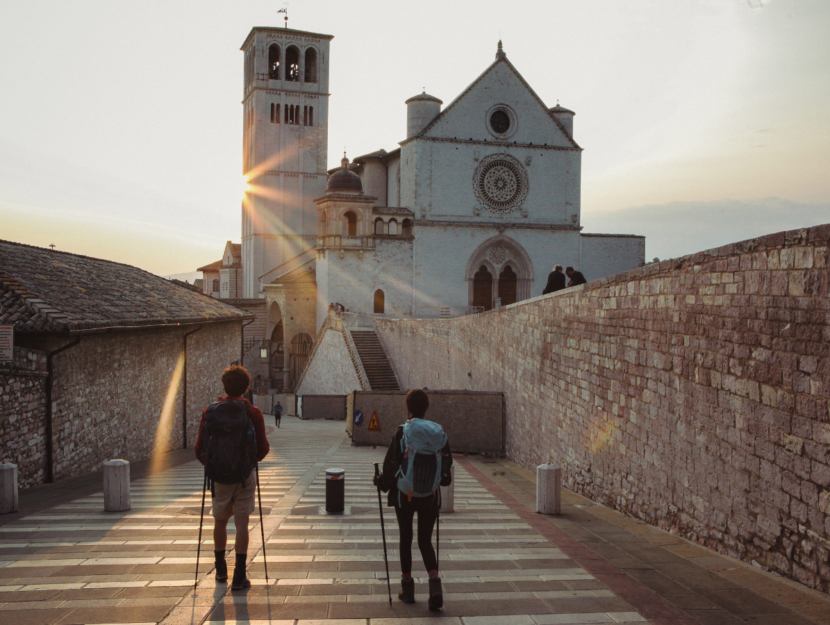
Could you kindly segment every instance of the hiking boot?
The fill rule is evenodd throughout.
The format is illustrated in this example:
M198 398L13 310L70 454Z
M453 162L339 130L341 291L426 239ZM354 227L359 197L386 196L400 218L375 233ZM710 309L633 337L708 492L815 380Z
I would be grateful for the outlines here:
M231 590L243 590L251 587L251 583L246 574L246 554L242 554L236 553L236 561L234 573L231 586Z
M414 580L410 579L409 582L401 580L401 588L398 594L398 598L405 603L410 604L415 603L414 587L415 585Z
M233 577L231 585L231 590L243 590L251 587L251 582L247 577L245 569L235 568Z
M441 582L440 578L429 579L429 593L428 606L430 610L440 610L443 606L443 599Z
M215 580L218 582L227 582L228 578L228 569L227 564L224 558L224 554L223 552L221 559L218 556L215 562Z

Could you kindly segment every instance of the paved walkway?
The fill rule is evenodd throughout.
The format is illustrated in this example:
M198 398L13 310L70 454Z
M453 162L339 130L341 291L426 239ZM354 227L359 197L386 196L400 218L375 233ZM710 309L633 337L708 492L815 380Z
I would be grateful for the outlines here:
M132 481L132 510L127 513L104 513L101 492L66 500L0 526L0 620L4 625L132 623L194 624L244 622L307 625L324 621L366 625L441 623L456 625L515 624L520 625L601 623L810 625L830 623L830 598L629 519L566 491L561 518L533 514L534 476L507 461L459 458L456 473L456 512L442 515L440 562L446 608L437 616L426 609L426 582L415 546L416 605L405 605L397 600L397 533L392 510L385 507L393 598L389 606L375 490L371 485L372 463L382 461L384 449L352 448L341 423L284 419L281 430L268 427L273 452L260 467L269 579L266 583L259 522L252 530L250 575L255 585L246 593L232 593L212 581L212 519L205 517L198 589L193 589L202 481L201 465L193 461ZM324 469L334 466L346 468L347 515L331 516L324 512Z

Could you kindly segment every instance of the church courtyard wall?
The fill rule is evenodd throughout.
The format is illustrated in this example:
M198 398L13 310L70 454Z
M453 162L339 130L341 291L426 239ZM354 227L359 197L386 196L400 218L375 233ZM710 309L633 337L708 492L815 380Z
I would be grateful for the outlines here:
M404 387L505 392L508 456L529 469L550 461L562 464L566 486L595 500L724 553L751 562L825 592L830 588L830 411L830 271L828 267L830 225L775 234L655 264L483 314L444 320L376 320L376 326Z
M357 389L364 389L368 386L360 380L356 355L352 354L342 322L338 319L329 318L317 337L309 362L297 389L297 395L346 395Z
M147 459L155 452L163 452L194 446L202 410L223 393L220 377L223 370L239 357L241 344L241 321L174 327L161 329L82 335L78 344L53 357L54 377L52 403L54 480L58 480L100 469L105 459L122 458L132 461ZM0 387L3 391L0 418L0 438L3 442L3 461L19 463L21 488L41 483L46 479L45 408L46 352L68 345L74 338L38 339L38 350L31 350L43 362L36 371L0 371ZM184 335L198 328L187 340L186 369L183 356ZM187 407L183 408L185 380L187 385Z

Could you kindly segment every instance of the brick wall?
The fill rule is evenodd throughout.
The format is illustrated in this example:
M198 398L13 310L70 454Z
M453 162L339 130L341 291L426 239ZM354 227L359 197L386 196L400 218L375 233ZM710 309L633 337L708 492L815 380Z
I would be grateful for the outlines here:
M507 422L508 455L529 469L547 460L562 463L567 487L630 515L827 592L830 587L830 412L830 271L828 267L829 224L810 229L780 233L652 265L488 313L449 320L377 320L376 325L405 387L505 391Z
M45 450L45 386L46 372L45 353L16 346L14 350L14 361L0 369L0 451L0 461L17 464L19 469L19 486L23 488L40 483L45 479L45 467L43 461Z

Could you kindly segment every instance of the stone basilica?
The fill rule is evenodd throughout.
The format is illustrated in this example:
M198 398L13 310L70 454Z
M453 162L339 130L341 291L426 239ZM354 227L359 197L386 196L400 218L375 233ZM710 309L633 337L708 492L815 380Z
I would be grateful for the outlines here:
M244 41L243 169L250 186L243 203L241 245L228 242L221 260L201 268L204 292L255 313L257 318L245 331L246 363L259 388L293 388L333 301L346 307L345 323L371 326L373 317L418 318L459 316L488 310L540 295L553 264L577 267L589 281L638 267L645 261L643 236L585 234L580 225L581 148L574 139L573 112L558 105L549 109L508 59L499 42L495 60L449 105L424 92L406 100L406 133L394 151L381 150L341 162L341 167L327 172L330 36L286 28L255 27Z

